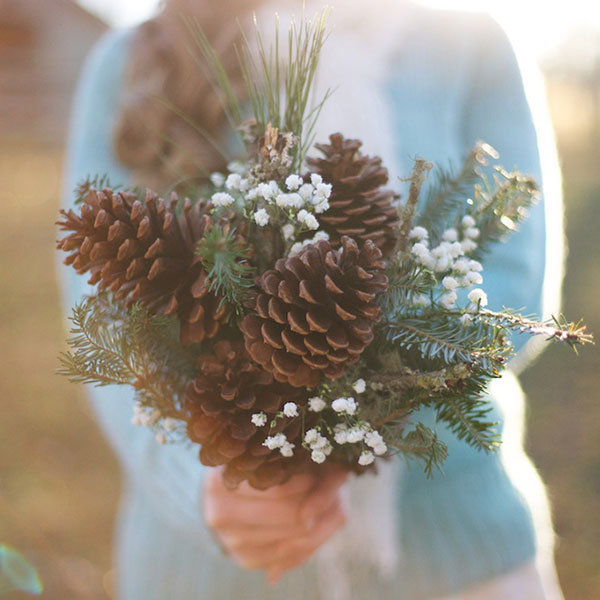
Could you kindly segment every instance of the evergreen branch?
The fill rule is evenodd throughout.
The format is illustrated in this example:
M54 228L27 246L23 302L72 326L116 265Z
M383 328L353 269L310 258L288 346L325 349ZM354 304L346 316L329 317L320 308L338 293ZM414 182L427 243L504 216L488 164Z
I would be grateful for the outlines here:
M424 463L424 470L428 478L432 478L434 469L440 470L448 455L448 448L443 442L439 440L436 432L427 427L423 423L418 422L413 429L393 441L388 445L401 453L408 460L416 460Z
M500 328L513 330L532 335L545 335L548 341L555 340L566 343L576 351L576 346L594 342L593 335L586 332L586 327L580 319L577 323L567 321L564 315L552 316L550 320L544 321L538 321L521 315L508 309L501 312L482 309L475 316L488 324Z
M195 251L207 273L207 278L210 292L222 297L222 302L226 303L232 307L235 315L241 315L250 290L254 285L255 270L248 261L248 248L243 247L236 233L235 229L227 231L215 224L197 244Z
M459 213L464 213L468 206L467 199L471 197L474 185L481 179L480 167L487 164L489 158L497 159L499 154L490 146L482 142L478 142L471 152L466 157L459 172L455 175L451 165L447 170L436 166L435 175L435 182L430 186L421 212L418 219L418 224L424 227L429 231L432 245L436 245L439 241L444 230L455 221Z
M75 197L74 204L77 205L85 202L89 193L93 189L100 190L107 187L116 190L122 189L120 185L116 186L111 185L109 178L107 174L100 175L87 176L84 180L77 184L74 191Z
M473 216L477 224L480 234L477 240L477 249L471 254L474 259L481 260L491 244L503 240L509 233L514 232L526 217L530 208L537 200L539 196L539 188L534 179L516 172L509 173L499 166L494 166L495 173L493 186L482 174L482 183L475 186L471 209L466 211Z
M411 317L386 323L385 331L388 342L398 350L413 350L418 352L422 358L429 360L441 360L446 364L466 363L479 365L492 376L496 376L509 355L510 349L499 335L499 329L484 323L477 323L467 327L461 327L455 318L431 314Z

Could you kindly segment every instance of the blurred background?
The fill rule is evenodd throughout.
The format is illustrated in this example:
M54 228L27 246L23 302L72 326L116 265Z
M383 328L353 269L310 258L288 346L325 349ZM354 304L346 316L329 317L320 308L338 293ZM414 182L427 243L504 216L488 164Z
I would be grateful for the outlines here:
M60 193L64 138L71 96L83 58L96 39L111 25L132 25L156 11L157 0L80 0L0 0L0 489L0 595L5 591L1 570L10 566L32 593L39 588L24 560L36 567L45 589L43 597L55 600L71 598L101 600L112 596L111 539L119 491L118 465L90 416L81 390L53 374L65 336L55 279L54 226ZM591 0L549 3L536 0L472 1L428 0L429 6L489 9L501 20L519 47L535 57L543 72L563 170L569 252L564 292L564 312L571 317L585 316L590 329L600 335L600 243L600 11ZM600 599L600 353L597 347L584 350L579 358L558 346L550 348L521 378L529 399L527 447L549 488L558 538L557 559L559 575L567 600ZM11 592L1 598L25 598L25 592Z

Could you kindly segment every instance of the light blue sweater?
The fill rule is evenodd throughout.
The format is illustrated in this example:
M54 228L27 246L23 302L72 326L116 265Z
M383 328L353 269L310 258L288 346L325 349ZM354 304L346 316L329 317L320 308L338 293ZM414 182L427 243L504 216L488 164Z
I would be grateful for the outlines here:
M97 418L120 459L124 472L124 492L116 533L116 562L119 599L132 600L316 599L321 597L311 563L287 575L276 589L267 585L261 574L243 571L218 552L203 523L200 500L204 468L197 459L197 448L185 445L159 446L149 431L131 426L132 404L130 391L120 388L89 388L89 393ZM418 154L434 162L457 164L476 140L483 139L499 150L503 164L541 177L537 138L515 57L503 33L489 18L478 15L459 18L454 14L423 11L420 25L410 36L390 75L386 93L393 105L399 162L409 171L411 158ZM403 556L396 578L385 583L367 569L353 573L352 586L357 598L410 599L430 598L460 590L529 562L537 551L530 507L517 482L507 475L507 453L484 455L459 442L445 428L437 426L449 447L450 456L442 473L427 481L418 467L411 468L399 484L400 535ZM127 183L131 174L114 158L111 136L130 36L130 31L112 31L99 43L88 59L75 98L68 149L64 204L71 204L73 187L88 174L107 173L113 183ZM545 210L560 211L560 206L545 207L543 202L534 208L527 222L508 244L498 245L485 261L485 288L494 306L526 307L528 312L540 313L545 260ZM85 279L64 268L65 311L86 291ZM503 395L520 403L518 384L507 374L491 398L500 421ZM433 424L433 416L425 411L420 417ZM518 439L512 455L521 456Z

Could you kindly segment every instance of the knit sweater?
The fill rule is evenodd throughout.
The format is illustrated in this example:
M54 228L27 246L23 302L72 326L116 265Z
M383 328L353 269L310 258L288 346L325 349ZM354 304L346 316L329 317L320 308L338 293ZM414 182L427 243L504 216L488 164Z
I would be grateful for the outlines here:
M411 467L396 484L401 557L392 577L384 579L366 565L351 573L353 598L405 599L414 600L451 594L512 570L551 550L546 500L541 481L522 450L523 397L515 375L508 373L490 387L489 396L494 412L504 431L502 451L492 454L480 453L458 440L426 410L416 417L437 429L450 452L443 471L428 481L418 467ZM483 139L499 150L503 164L542 178L538 137L515 55L500 28L486 16L410 9L410 24L399 27L401 42L392 52L377 91L388 110L393 143L385 157L395 175L407 175L416 154L442 165L457 164L477 140ZM132 426L132 393L123 387L88 388L88 393L99 422L120 459L124 474L124 490L116 531L116 563L119 599L130 600L302 599L322 598L313 561L285 576L277 588L269 587L260 573L244 571L219 553L203 521L201 506L202 481L206 470L198 461L197 448L185 443L159 447L150 431ZM89 174L108 174L113 184L127 184L132 174L117 161L112 148L112 136L131 33L128 29L108 33L88 57L75 97L68 145L64 205L69 205L75 184ZM508 243L496 245L484 262L485 288L492 306L526 307L527 312L541 314L556 307L559 278L547 276L560 270L560 253L549 254L545 236L551 235L560 249L560 193L554 181L546 178L544 199L533 208L527 221ZM89 290L84 278L62 268L65 311ZM547 164L552 165L553 147L546 147ZM360 132L344 128L345 135L360 137ZM521 349L519 361L522 366L527 349ZM343 102L343 96L331 99L329 103Z

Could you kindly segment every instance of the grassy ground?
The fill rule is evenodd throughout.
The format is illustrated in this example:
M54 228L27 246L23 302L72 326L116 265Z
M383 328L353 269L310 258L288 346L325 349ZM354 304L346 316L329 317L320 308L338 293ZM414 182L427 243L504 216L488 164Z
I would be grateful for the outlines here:
M57 148L19 140L0 144L0 207L0 397L2 404L0 470L0 542L24 551L39 569L49 600L63 600L69 598L104 600L111 597L111 535L119 488L118 468L89 413L80 390L52 374L65 336L61 319L54 267L54 222L59 194L61 155ZM522 379L529 396L528 447L548 484L553 503L559 541L557 558L560 577L568 600L589 600L600 597L600 555L596 549L600 526L600 460L599 351L590 349L577 358L558 346L547 351ZM592 331L600 332L597 296L600 292L600 256L597 234L600 225L597 207L600 194L599 151L586 141L585 128L575 139L564 130L560 140L564 168L570 253L565 292L565 311L572 316L585 315Z

